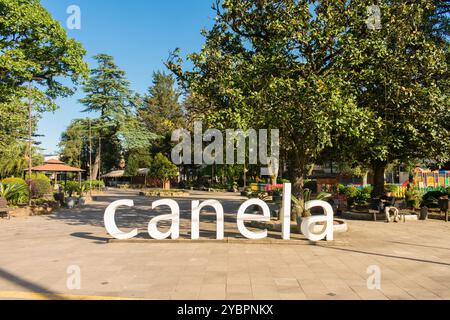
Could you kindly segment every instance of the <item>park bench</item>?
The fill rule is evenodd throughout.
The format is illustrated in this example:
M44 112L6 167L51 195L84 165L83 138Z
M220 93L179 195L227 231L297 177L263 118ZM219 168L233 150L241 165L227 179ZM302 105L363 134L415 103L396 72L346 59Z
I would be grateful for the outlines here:
M450 202L450 200L448 196L444 197L441 197L439 200L440 215L442 216L443 212L445 215L445 221L448 222L449 220Z
M0 198L0 217L2 217L2 218L6 216L9 220L10 218L10 211L13 211L6 205L8 204L6 199L4 198Z

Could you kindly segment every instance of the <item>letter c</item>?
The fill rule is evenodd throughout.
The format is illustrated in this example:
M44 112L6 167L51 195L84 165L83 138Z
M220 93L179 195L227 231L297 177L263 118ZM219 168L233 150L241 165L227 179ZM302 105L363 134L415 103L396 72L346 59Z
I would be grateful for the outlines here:
M130 239L134 237L138 234L138 229L135 229L128 233L125 233L119 230L115 222L115 212L118 207L123 206L133 207L134 205L133 200L120 200L114 202L108 206L105 212L104 217L104 221L105 227L107 231L110 235L116 239L121 240L125 240Z

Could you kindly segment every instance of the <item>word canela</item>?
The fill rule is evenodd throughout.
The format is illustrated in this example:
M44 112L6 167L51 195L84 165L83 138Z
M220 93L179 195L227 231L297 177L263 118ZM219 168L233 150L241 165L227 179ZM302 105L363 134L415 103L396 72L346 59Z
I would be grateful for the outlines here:
M332 241L334 234L333 226L334 216L333 210L330 204L324 201L315 200L305 203L306 210L316 207L322 207L325 214L316 216L307 217L302 220L301 229L303 235L308 239L315 242L323 240ZM152 219L148 225L148 233L150 237L156 240L162 240L170 238L174 240L179 239L180 227L180 208L176 201L169 199L162 199L152 203L152 210L161 206L168 206L171 210L171 214L160 215ZM257 240L263 239L267 237L268 233L267 229L260 232L249 231L243 222L248 221L270 221L270 210L268 206L264 201L257 199L250 199L242 204L239 209L237 215L237 226L241 234L248 239ZM224 240L224 209L218 200L208 200L201 203L198 201L192 201L191 214L191 240L198 240L200 231L200 214L202 209L206 207L211 207L215 210L217 219L217 240ZM118 200L109 205L104 214L104 222L107 232L116 239L121 240L132 239L138 235L138 228L127 233L120 230L117 226L115 220L115 213L116 209L122 206L134 207L134 202L131 200ZM285 183L283 190L282 215L282 240L290 240L291 206L291 183ZM159 231L157 225L163 221L171 221L171 228L166 232ZM261 207L263 214L261 215L245 213L248 208L255 205ZM321 222L325 223L323 230L319 233L313 233L314 225Z

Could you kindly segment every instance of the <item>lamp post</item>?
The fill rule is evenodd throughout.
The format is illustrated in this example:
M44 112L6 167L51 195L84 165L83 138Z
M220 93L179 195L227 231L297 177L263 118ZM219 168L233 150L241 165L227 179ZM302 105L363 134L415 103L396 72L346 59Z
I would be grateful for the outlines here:
M31 177L32 173L32 129L33 131L32 124L32 110L31 87L31 83L30 81L28 88L28 179L29 181L28 186L29 190L28 203L30 207L31 205L32 189Z
M89 117L89 174L90 192L90 196L92 199L92 138L91 125L91 121Z

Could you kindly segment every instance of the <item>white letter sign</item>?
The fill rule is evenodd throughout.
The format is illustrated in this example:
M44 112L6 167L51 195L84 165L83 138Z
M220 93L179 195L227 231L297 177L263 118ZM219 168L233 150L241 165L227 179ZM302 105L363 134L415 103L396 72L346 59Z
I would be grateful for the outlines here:
M259 199L252 199L243 203L239 209L237 216L237 222L238 228L242 235L249 239L257 240L266 238L268 233L266 228L263 232L257 233L253 232L247 229L244 223L246 221L266 221L266 222L270 221L270 210L267 204L263 201ZM260 206L263 210L263 215L245 214L246 209L253 205Z
M283 191L282 206L281 210L282 218L282 234L283 240L290 240L291 224L291 203L292 185L289 183L285 183L283 186Z
M317 200L306 202L305 211L315 207L321 207L324 209L325 215L313 216L308 217L303 219L301 227L302 234L310 240L315 242L320 241L326 238L327 241L333 241L334 223L334 215L332 206L328 202ZM314 233L313 229L318 222L325 222L325 226L321 233L318 234Z
M130 239L134 237L138 234L138 230L135 229L128 233L125 233L119 230L115 222L115 212L118 207L123 206L133 207L135 203L131 200L121 200L113 202L111 205L109 205L105 212L104 217L105 228L110 235L119 240L125 240Z
M317 242L323 240L334 241L334 214L332 206L328 202L317 200L305 202L305 211L315 207L321 207L325 214L307 217L302 219L301 228L301 233L310 241ZM180 207L176 201L168 199L164 199L152 202L152 210L160 206L167 206L171 209L171 214L160 215L153 218L148 224L148 233L152 239L163 240L170 237L175 240L180 237ZM262 200L258 199L250 199L243 203L240 207L237 214L237 226L241 234L248 239L255 240L260 240L268 237L268 232L267 228L259 232L250 231L245 225L245 221L253 221L270 222L271 217L268 204ZM215 210L217 227L216 233L217 240L224 240L225 234L224 208L220 202L216 200L208 200L201 203L198 201L192 201L191 206L191 236L192 240L198 240L200 237L200 217L202 209L209 206ZM122 232L117 226L115 222L115 212L118 207L123 206L134 207L133 200L120 200L112 203L106 210L104 216L104 221L107 232L116 239L125 240L135 237L138 233L138 229L135 229L128 233ZM282 221L282 240L291 240L291 213L292 185L286 182L283 186L283 195L282 206L280 212L280 218ZM245 214L246 210L252 206L256 206L262 208L262 214ZM158 230L158 223L170 221L171 225L167 232L162 232ZM315 228L319 223L324 223L324 228L318 233L315 232Z
M159 240L163 240L171 236L174 240L179 238L179 232L180 210L178 204L173 200L165 199L157 201L152 204L152 209L156 209L154 208L165 205L170 207L172 213L170 214L158 216L154 218L149 222L148 227L148 232L150 236L154 239ZM166 220L171 220L172 224L168 232L164 233L160 232L157 226L158 222Z
M224 211L222 206L219 201L215 200L209 200L202 203L201 205L199 201L192 201L192 211L191 232L191 236L193 240L199 240L200 218L200 213L203 208L208 206L214 208L216 212L217 218L217 240L224 240Z

